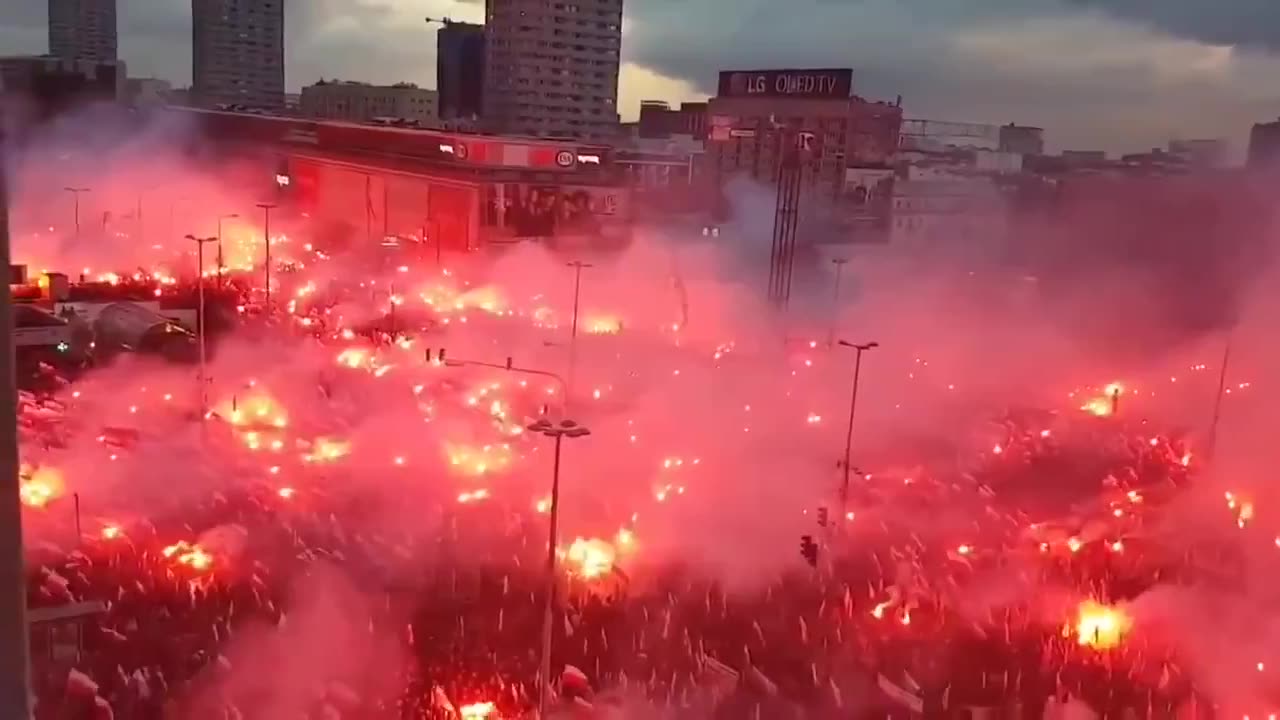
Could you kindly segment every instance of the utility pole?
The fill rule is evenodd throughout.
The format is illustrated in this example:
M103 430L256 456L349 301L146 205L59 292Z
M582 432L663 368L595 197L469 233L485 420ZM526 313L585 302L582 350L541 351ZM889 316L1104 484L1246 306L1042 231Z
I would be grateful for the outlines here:
M860 373L861 361L863 352L879 347L878 342L871 342L863 344L856 344L840 339L839 344L843 346L853 348L856 352L852 392L843 463L843 478L840 497L840 521L843 525L847 520L851 467L851 453L853 430Z
M264 265L265 281L265 310L269 316L271 312L271 255L270 216L271 212L277 205L273 203L262 202L256 206L264 210L264 243L265 261Z
M579 313L580 289L582 270L594 266L581 261L573 261L565 264L569 267L573 268L575 273L571 328L570 352L568 375L568 393L572 393L575 378ZM565 400L566 404L570 401L567 393Z
M226 219L239 219L239 214L233 213L219 216L217 224L217 263L218 285L219 289L224 286L224 277L225 273L223 235L223 221ZM203 263L201 263L201 268L203 273Z
M1222 406L1225 395L1233 333L1227 336L1224 347L1219 376L1218 390L1215 400L1207 444L1206 458L1212 462L1216 453L1217 436Z
M29 681L29 653L24 560L17 432L17 393L15 380L13 334L14 324L10 293L6 290L0 296L0 338L4 339L0 353L0 717L27 720L32 717ZM0 261L8 268L11 261L4 130L0 125Z
M547 582L542 633L542 641L539 677L538 718L547 718L551 677L551 651L554 621L554 610L556 602L558 526L561 448L563 438L578 438L591 434L587 428L566 419L555 425L544 418L528 426L526 430L552 437L555 442L554 449L553 474L549 513L549 533L546 566Z
M834 346L835 340L836 326L839 316L840 306L841 279L843 266L849 262L847 258L835 258L831 260L835 268L835 272L831 319L827 343L828 347Z
M800 131L792 132L788 127L778 127L780 159L777 180L777 189L770 265L769 298L781 308L787 305L790 294L798 225L801 183L803 173L802 156L807 154L815 136L811 133Z
M206 243L217 242L219 238L213 237L199 238L189 234L185 238L197 243L198 267L198 303L197 322L199 353L200 417L202 421L208 413L206 358L206 337L203 248Z

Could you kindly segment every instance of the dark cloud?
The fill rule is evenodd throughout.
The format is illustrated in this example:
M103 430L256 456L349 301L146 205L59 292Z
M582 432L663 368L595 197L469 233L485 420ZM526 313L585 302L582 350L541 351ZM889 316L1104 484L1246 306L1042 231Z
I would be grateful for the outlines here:
M1175 34L1212 43L1255 46L1270 49L1280 49L1280 3L1273 0L1067 0L1068 4L1075 7L1101 10L1120 17L1148 23Z
M909 115L980 122L1029 122L1047 127L1054 145L1116 150L1150 147L1173 137L1224 136L1240 142L1252 121L1280 114L1273 78L1280 72L1280 16L1280 0L791 0L628 0L623 60L710 92L720 69L774 66L851 66L859 94L889 100L901 93ZM435 29L422 22L425 15L477 21L484 15L481 0L294 0L287 5L287 84L294 89L323 77L434 85ZM190 77L190 0L122 0L120 50L133 75L155 75L182 84ZM0 1L0 52L41 52L45 46L45 3L38 0ZM1209 44L1240 45L1242 50L1216 49Z

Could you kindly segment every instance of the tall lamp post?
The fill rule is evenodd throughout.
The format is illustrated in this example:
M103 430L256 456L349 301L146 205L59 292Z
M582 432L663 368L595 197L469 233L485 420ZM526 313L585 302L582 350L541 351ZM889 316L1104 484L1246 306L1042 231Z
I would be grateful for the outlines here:
M833 258L831 261L835 269L831 321L827 343L829 347L834 345L835 339L836 326L839 316L842 271L845 264L850 261L846 258Z
M576 348L578 329L580 293L582 269L593 268L592 264L579 261L573 261L565 264L574 269L574 294L573 298L569 365L568 378L568 392L572 392L576 369ZM566 402L568 402L568 394L566 394Z
M0 295L0 338L7 339L0 351L0 717L29 720L32 710L29 683L29 653L20 491L17 432L17 396L12 339L14 324L10 294L3 291ZM0 125L0 260L7 268L10 261L10 246L6 168L3 125Z
M90 192L90 188L74 187L64 187L64 191L71 193L74 198L74 225L76 238L79 238L81 229L80 218L80 194Z
M549 534L546 565L547 583L542 635L541 659L539 677L540 684L538 706L538 718L546 718L550 684L552 632L557 580L558 509L561 450L563 437L576 438L590 435L590 430L570 420L563 420L556 425L544 418L526 427L529 431L545 435L555 440L551 497L549 509Z
M240 215L233 213L219 216L217 224L217 257L218 287L224 287L224 257L223 234L223 221L227 219L238 219Z
M1224 346L1220 369L1218 386L1214 404L1212 417L1208 435L1206 458L1212 462L1216 453L1218 430L1226 387L1233 335L1233 332L1228 334Z
M840 339L839 345L852 348L856 351L849 417L843 463L843 479L840 496L840 518L839 522L843 524L847 519L851 466L851 453L854 422L862 356L864 352L879 347L878 342L871 342L863 344L856 344Z
M200 417L203 419L207 413L206 337L205 327L206 323L205 312L203 248L205 244L219 241L217 237L210 237L200 238L189 234L184 237L197 244L198 266L198 299L197 322L199 353Z
M270 218L271 210L278 206L274 203L263 202L256 205L264 210L264 242L265 262L264 266L265 278L265 307L269 316L271 309L271 277Z

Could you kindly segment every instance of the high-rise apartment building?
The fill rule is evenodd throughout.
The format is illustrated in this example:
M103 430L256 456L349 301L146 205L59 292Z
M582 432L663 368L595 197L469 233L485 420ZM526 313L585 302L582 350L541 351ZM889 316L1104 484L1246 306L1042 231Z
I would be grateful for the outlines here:
M484 84L485 46L485 29L483 25L446 21L437 34L437 83L440 117L448 120L477 118L482 115Z
M284 0L192 0L193 44L193 63L192 92L195 102L204 106L233 105L280 110L284 105L285 70L284 65Z
M115 0L48 0L48 35L50 55L67 60L80 60L96 62L115 62L117 58L117 20Z
M486 0L486 53L484 107L485 122L493 131L547 137L602 138L618 133L617 95L622 31L622 0Z

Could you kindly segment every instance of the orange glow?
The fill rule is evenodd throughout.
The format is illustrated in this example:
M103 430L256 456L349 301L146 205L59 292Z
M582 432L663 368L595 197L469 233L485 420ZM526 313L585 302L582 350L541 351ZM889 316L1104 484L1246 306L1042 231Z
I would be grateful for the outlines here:
M65 491L65 484L61 474L58 470L48 467L40 467L25 477L20 486L20 499L23 504L32 508L43 508L52 501L62 496Z
M181 541L175 544L165 547L162 552L165 557L198 571L202 571L210 568L213 562L213 557L197 545Z
M1078 644L1100 650L1110 649L1118 646L1132 626L1132 619L1120 609L1102 605L1093 600L1086 600L1078 606L1078 617L1075 628Z
M344 440L322 437L316 439L308 453L303 456L303 460L307 462L333 462L345 456L350 452L351 444Z
M570 546L564 556L570 567L570 573L585 579L593 579L601 577L607 574L612 570L616 555L616 550L610 543L594 538L590 540L578 537Z
M458 710L461 720L497 720L497 710L496 705L492 702L483 702L460 706Z
M615 317L603 316L601 317L588 318L583 329L589 334L602 335L612 335L620 333L623 327L621 320Z
M477 447L449 442L444 442L444 449L447 460L455 472L463 475L476 477L495 472L500 472L508 468L514 460L515 454L512 447L507 443L485 445Z

